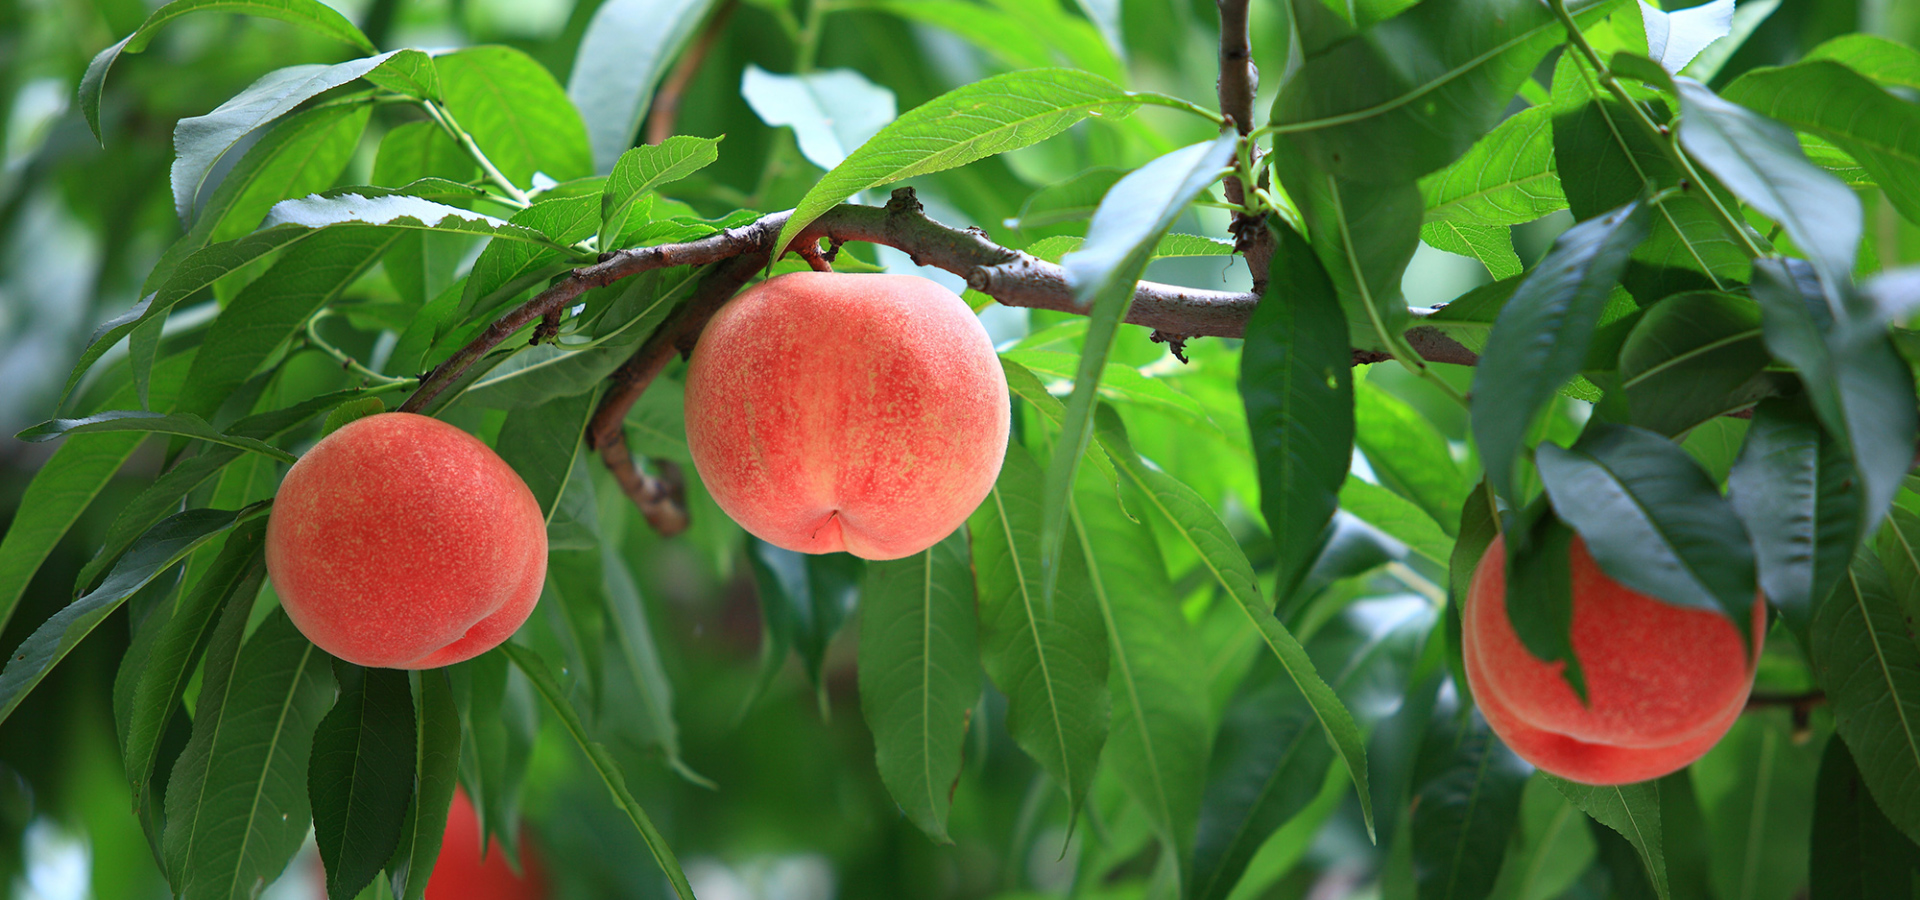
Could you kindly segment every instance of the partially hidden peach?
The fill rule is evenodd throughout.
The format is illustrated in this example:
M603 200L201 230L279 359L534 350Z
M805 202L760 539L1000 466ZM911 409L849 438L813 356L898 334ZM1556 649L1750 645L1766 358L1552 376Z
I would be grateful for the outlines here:
M933 281L915 276L802 272L776 276L742 293L715 315L696 344L686 381L686 423L689 449L700 477L720 507L746 530L779 547L809 553L844 551L869 559L896 559L924 550L959 527L990 491L1004 457L1010 426L1009 394L1000 364L982 324L959 297Z
M1714 612L1675 606L1633 591L1604 574L1577 536L1571 544L1572 647L1584 673L1589 702L1583 705L1561 675L1564 663L1545 663L1527 650L1507 619L1504 540L1496 538L1476 567L1463 611L1463 653L1470 689L1489 726L1515 753L1541 769L1576 782L1606 786L1643 781L1677 771L1704 755L1727 731L1744 708L1752 684L1766 620L1764 599L1755 597L1751 657L1732 621Z
M417 669L443 666L476 656L506 640L528 617L544 586L547 546L544 516L524 481L487 445L459 428L432 418L408 413L383 413L352 421L321 440L290 468L276 495L266 534L266 561L271 582L291 620L316 645L341 659L365 666Z

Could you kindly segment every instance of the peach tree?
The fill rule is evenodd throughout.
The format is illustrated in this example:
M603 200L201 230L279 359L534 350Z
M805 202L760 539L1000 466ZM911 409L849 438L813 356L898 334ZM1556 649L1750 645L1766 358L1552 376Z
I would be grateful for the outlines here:
M117 823L142 837L109 861L180 897L255 897L313 842L332 897L423 897L457 786L510 852L523 814L545 844L558 895L682 898L757 852L817 851L846 897L1882 898L1911 894L1920 865L1920 493L1912 322L1919 311L1920 23L1902 3L1724 0L1671 10L1635 0L620 0L563 4L540 38L480 43L499 4L441 10L376 0L349 16L318 0L175 0L150 11L102 3L63 128L23 139L26 181L51 173L104 239L96 329L73 344L19 439L47 443L0 539L0 760L29 787L74 766L52 736L66 706L110 711ZM992 334L1012 400L1012 440L995 487L963 526L922 554L881 562L789 552L747 536L720 511L689 464L684 360L723 304L768 275L802 270L931 273L961 292ZM285 467L341 424L391 409L439 417L488 442L532 490L551 546L539 608L511 640L468 662L410 673L333 660L293 627L266 578L261 537ZM1693 764L1651 780L1593 786L1537 769L1491 731L1469 688L1460 610L1476 563L1502 540L1506 624L1583 704L1632 649L1582 650L1569 548L1577 538L1609 581L1743 637L1752 694Z

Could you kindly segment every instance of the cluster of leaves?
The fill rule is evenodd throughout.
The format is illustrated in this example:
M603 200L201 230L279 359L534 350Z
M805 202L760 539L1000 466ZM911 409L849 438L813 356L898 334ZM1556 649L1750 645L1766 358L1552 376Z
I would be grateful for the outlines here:
M54 546L151 434L166 467L118 510L65 606L31 633L0 669L1 721L84 639L123 609L133 630L111 697L127 783L155 862L180 897L249 895L280 875L312 827L332 895L421 896L456 783L472 797L489 833L508 836L543 732L570 742L682 898L693 888L628 781L635 762L704 785L706 764L683 748L670 649L640 598L670 589L631 556L751 573L760 600L762 656L737 683L751 709L795 650L828 710L835 634L858 621L858 694L880 781L908 822L943 843L983 829L957 812L992 792L979 769L997 739L1023 751L1014 855L1068 849L1067 882L1083 892L1246 898L1299 885L1314 836L1347 836L1385 897L1784 896L1809 881L1835 897L1903 894L1920 859L1920 649L1902 617L1920 601L1920 496L1906 481L1916 445L1912 272L1876 273L1898 248L1865 235L1863 197L1896 232L1920 214L1920 52L1861 34L1824 42L1792 65L1718 76L1772 7L1721 2L1672 14L1629 0L1291 0L1252 35L1281 86L1266 123L1244 138L1194 102L1126 87L1115 4L888 2L757 3L795 43L795 75L747 65L736 95L782 137L751 196L712 176L745 135L632 145L657 86L711 4L606 2L586 25L566 88L528 53L505 46L385 51L322 3L175 0L93 61L79 92L86 123L99 131L109 70L187 12L238 9L332 38L366 56L276 70L174 131L170 205L188 227L146 276L138 303L91 336L37 440L65 438L28 487L0 549L0 622L9 617ZM964 528L922 555L885 563L797 555L743 538L694 483L682 555L658 546L580 440L606 378L701 281L700 268L665 268L583 294L549 343L504 342L427 408L486 438L523 476L548 517L552 554L542 614L502 649L447 670L407 674L333 662L295 631L265 584L260 535L281 466L341 422L384 409L529 294L606 250L693 240L793 205L779 243L840 203L909 178L1037 256L1060 261L1085 316L1041 315L1002 354L1018 423L998 485ZM1747 621L1758 589L1780 622L1761 667L1762 689L1824 689L1827 707L1797 728L1826 740L1823 753L1792 744L1781 716L1751 715L1691 773L1599 790L1532 773L1471 712L1450 600L1496 533L1507 541L1514 626L1579 689L1562 548L1575 532L1616 579L1666 601ZM1275 250L1266 295L1239 342L1198 342L1178 369L1120 327L1150 262L1226 253L1222 242L1169 232L1226 173L1253 187L1240 214L1265 217ZM895 94L849 69L813 71L827 16L856 12L957 34L1001 70L896 112ZM1487 282L1438 309L1409 308L1402 276L1422 243L1477 260ZM677 374L669 372L626 416L632 447L686 465ZM1423 362L1406 333L1433 330L1481 355L1473 371ZM1514 229L1565 210L1575 223L1527 266ZM1056 182L1012 204L976 198L1023 167ZM1393 362L1355 379L1352 350L1385 352ZM880 258L850 247L842 270L874 269Z

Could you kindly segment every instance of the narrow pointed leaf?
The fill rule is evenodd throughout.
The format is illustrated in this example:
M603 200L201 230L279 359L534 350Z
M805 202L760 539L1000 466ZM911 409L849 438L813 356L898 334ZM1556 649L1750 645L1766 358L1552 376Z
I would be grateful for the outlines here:
M341 691L331 710L321 719L313 736L307 778L316 841L325 868L328 896L354 896L378 874L398 847L405 826L416 773L416 725L411 686L405 670L364 668L336 660L334 667Z
M1559 237L1545 260L1530 273L1501 310L1475 371L1471 401L1473 433L1492 485L1501 496L1515 501L1514 470L1526 435L1539 411L1583 365L1594 330L1631 251L1648 232L1644 206L1634 203L1578 225Z
M458 711L445 671L423 671L417 676L420 682L419 721L415 751L415 779L400 842L393 859L387 866L396 900L422 900L444 838L446 820L456 788L461 735Z
M1520 812L1522 793L1533 770L1500 741L1475 710L1462 717L1457 693L1450 694L1454 702L1438 702L1414 763L1411 845L1415 882L1421 900L1474 900L1490 896Z
M1845 739L1862 778L1880 809L1910 841L1920 835L1920 647L1916 647L1901 606L1878 559L1862 549L1833 592L1816 610L1812 623L1810 652L1815 672L1832 707L1839 738Z
M599 232L599 246L604 250L616 249L613 245L625 231L629 215L636 202L649 193L688 176L717 160L719 139L675 135L660 144L632 148L621 154L613 167L601 197L601 224Z
M27 442L41 442L77 433L126 432L140 432L172 434L255 453L289 464L297 460L293 454L254 438L219 432L197 415L185 414L174 415L136 410L119 410L99 413L80 419L54 419L20 432L16 437Z
M1846 570L1859 536L1861 499L1852 462L1839 441L1823 431L1803 404L1776 398L1757 407L1740 454L1728 476L1729 498L1753 538L1761 590L1805 646L1814 612Z
M1634 848L1658 896L1663 900L1671 897L1664 850L1659 785L1653 781L1617 786L1594 786L1576 783L1543 773L1543 777L1564 795L1576 807L1626 839Z
M1857 162L1909 221L1920 221L1920 105L1900 99L1848 67L1830 60L1810 60L1789 67L1753 69L1722 90L1724 99L1746 106L1796 130L1826 138Z
M1810 895L1825 900L1870 900L1874 898L1910 896L1920 861L1920 849L1891 823L1874 800L1855 765L1845 741L1834 738L1828 742L1820 764L1814 804L1810 849Z

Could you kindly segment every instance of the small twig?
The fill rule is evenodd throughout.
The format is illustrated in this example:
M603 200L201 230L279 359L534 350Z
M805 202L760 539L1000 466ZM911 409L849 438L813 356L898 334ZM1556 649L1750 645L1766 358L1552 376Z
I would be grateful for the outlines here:
M451 111L437 101L426 100L421 103L430 117L479 165L487 179L504 192L511 204L524 209L531 205L530 197L500 171L464 128L455 120Z
M1811 738L1811 713L1814 708L1826 702L1826 695L1820 689L1792 694L1769 694L1755 693L1750 695L1745 707L1747 712L1776 707L1787 707L1790 711L1792 723L1792 739L1797 744L1803 744Z
M649 112L646 130L646 143L657 146L674 134L677 117L686 90L725 28L738 4L738 0L725 0L713 14L694 43L681 58L653 99Z
M334 310L325 308L307 319L304 328L304 338L309 345L340 362L343 369L361 376L367 384L377 386L392 386L414 383L416 378L389 376L372 370L318 335L317 326L321 320L334 314Z
M1220 74L1217 89L1221 114L1232 120L1242 140L1238 161L1241 172L1224 180L1224 192L1228 206L1248 207L1249 185L1243 180L1259 169L1259 153L1252 137L1253 103L1258 86L1259 72L1251 57L1248 14L1249 0L1215 0L1221 21L1219 51ZM1274 248L1271 234L1265 226L1262 214L1236 211L1228 228L1235 241L1235 250L1246 259L1251 275L1255 294L1265 293L1268 269Z

